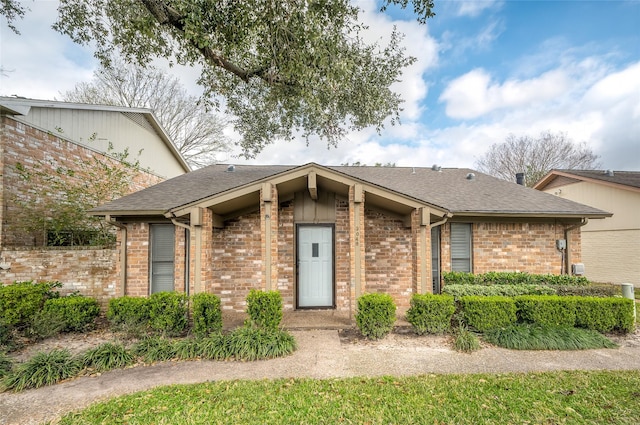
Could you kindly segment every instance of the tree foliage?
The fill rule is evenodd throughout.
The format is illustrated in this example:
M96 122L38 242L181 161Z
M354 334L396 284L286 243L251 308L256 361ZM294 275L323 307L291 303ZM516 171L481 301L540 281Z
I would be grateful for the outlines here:
M28 182L30 188L27 193L20 193L14 201L22 210L17 224L27 233L35 235L36 239L47 245L57 246L80 245L107 245L114 242L113 228L101 218L89 215L88 210L129 193L135 177L141 170L139 160L132 160L128 151L117 153L110 144L107 156L93 155L87 159L78 157L65 161L37 161L32 164L17 163L16 170L20 178Z
M380 130L388 116L392 125L398 120L401 102L400 96L389 87L401 78L402 69L414 62L416 58L406 56L400 42L403 36L394 29L388 36L388 43L364 41L366 27L358 21L359 9L347 0L303 0L281 1L259 0L231 1L195 0L61 0L55 29L81 44L95 46L95 54L105 65L109 65L112 51L120 51L127 62L146 65L159 58L202 69L198 82L206 89L203 96L208 104L224 110L232 117L235 128L243 136L240 144L246 157L254 156L275 139L291 140L299 134L308 141L314 135L335 146L346 132L372 126ZM421 23L432 16L433 0L384 0L381 8L395 5L405 8L411 4ZM19 4L17 0L3 0L3 4Z
M197 97L189 95L177 78L162 70L152 66L145 68L138 65L128 64L119 58L114 58L109 68L102 67L94 72L93 81L78 83L73 89L63 93L63 101L144 108L152 109L180 153L192 167L198 168L215 162L217 154L226 150L229 141L223 132L226 125L223 119L206 110Z
M525 185L531 187L552 169L594 169L599 167L598 156L584 143L575 143L564 133L552 133L548 131L542 133L536 138L525 136L517 137L511 133L504 142L491 145L487 153L475 163L478 170L505 180L514 181L516 173L525 173Z

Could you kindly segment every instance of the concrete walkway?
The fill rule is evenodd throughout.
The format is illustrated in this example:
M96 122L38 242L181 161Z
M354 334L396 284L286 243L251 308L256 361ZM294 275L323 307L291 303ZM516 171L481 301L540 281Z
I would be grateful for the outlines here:
M36 424L57 419L65 413L83 408L98 401L163 385L196 383L219 380L288 378L293 377L323 378L388 375L398 376L445 373L521 372L563 370L640 370L640 344L624 344L621 348L563 352L549 351L515 351L497 348L486 348L471 354L458 353L448 347L442 337L412 337L400 335L391 335L383 340L375 342L357 342L341 341L337 330L303 330L292 332L298 342L298 350L290 357L256 362L212 362L208 361L166 362L150 366L111 371L96 377L82 377L49 387L17 393L0 393L0 424Z

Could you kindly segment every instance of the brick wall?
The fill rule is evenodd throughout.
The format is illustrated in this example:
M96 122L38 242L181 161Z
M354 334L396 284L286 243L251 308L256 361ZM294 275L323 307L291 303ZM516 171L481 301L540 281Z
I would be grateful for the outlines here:
M335 239L335 284L336 310L343 312L349 312L352 308L351 294L352 285L350 249L350 223L349 202L344 199L338 199L336 196L336 208Z
M81 181L86 178L77 164L81 161L86 161L96 157L106 161L111 161L115 167L118 162L85 147L22 123L4 115L0 120L0 140L2 148L3 185L2 202L2 233L0 237L0 246L36 246L43 245L44 239L44 234L26 234L19 224L20 210L15 203L16 198L26 199L30 192L31 184L21 179L16 169L18 162L27 168L32 170L34 166L40 166L44 170L55 174L55 169L60 166L74 170L78 174L68 179ZM130 186L130 193L152 185L164 179L149 173L140 171Z
M212 266L213 277L211 281L205 282L205 290L221 297L223 310L232 310L240 312L244 311L246 306L246 297L251 289L258 289L262 287L261 228L259 212L253 212L237 218L226 221L224 229L213 229L213 247L212 264L203 264L203 268Z
M520 271L535 274L543 274L547 273L561 274L562 256L555 246L555 240L564 238L564 231L567 226L556 222L538 223L516 222L477 222L472 225L473 272L477 274L493 271ZM450 223L441 226L441 262L443 271L451 271L450 248ZM580 254L580 230L573 230L570 236L570 244L572 255L572 262L579 262Z
M295 280L294 257L295 259L294 244L294 235L295 231L294 222L294 210L293 201L288 201L280 205L279 214L278 239L278 256L277 265L278 269L277 290L282 294L284 310L291 310L295 308L295 289L294 284Z
M96 248L35 249L29 248L13 248L0 251L0 262L9 269L0 269L0 281L4 284L8 284L18 281L60 281L63 285L61 291L64 295L76 291L86 296L94 297L105 307L109 299L116 295L116 276L115 272L116 250Z
M365 208L365 253L366 265L365 270L366 292L371 293L385 293L392 296L398 308L405 309L409 307L410 298L413 292L413 257L411 229L405 227L403 221L386 215L380 212Z
M127 274L126 295L135 296L146 296L150 294L149 281L149 245L150 239L149 228L149 224L145 223L136 223L127 225Z

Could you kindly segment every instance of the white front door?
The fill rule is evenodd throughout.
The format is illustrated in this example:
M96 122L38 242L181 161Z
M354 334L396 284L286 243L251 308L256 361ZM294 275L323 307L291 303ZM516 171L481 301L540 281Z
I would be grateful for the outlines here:
M333 226L319 225L299 225L297 238L298 282L298 301L297 306L301 308L320 307L334 307L334 286L333 279L334 275L333 262L334 255L333 242Z

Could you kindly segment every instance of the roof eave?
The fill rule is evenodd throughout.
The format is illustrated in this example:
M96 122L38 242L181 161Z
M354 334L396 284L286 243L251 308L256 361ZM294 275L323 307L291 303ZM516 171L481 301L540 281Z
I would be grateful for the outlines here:
M507 218L565 218L578 219L582 218L597 219L603 219L611 216L614 214L605 212L601 213L576 213L554 212L512 212L466 211L453 212L453 217L487 217L500 218L498 217Z

